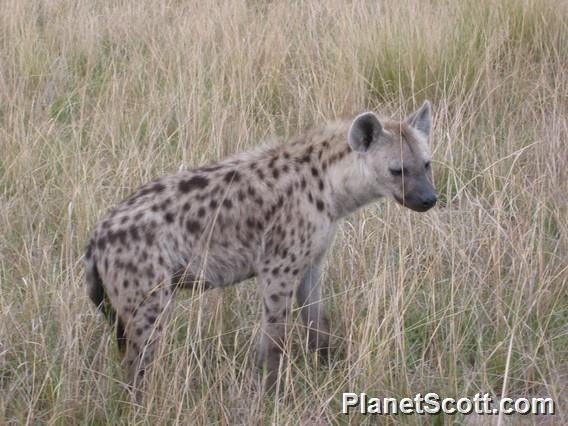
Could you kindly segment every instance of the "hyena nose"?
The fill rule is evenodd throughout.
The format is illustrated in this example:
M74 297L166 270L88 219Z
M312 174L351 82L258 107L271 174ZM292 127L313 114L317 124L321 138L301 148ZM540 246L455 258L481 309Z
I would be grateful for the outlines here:
M432 207L436 204L437 200L437 196L434 194L432 194L427 196L422 200L422 204L425 209L428 209Z

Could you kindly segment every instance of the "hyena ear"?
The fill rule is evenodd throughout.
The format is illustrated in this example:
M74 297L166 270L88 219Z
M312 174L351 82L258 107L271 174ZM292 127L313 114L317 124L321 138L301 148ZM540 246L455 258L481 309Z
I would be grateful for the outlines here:
M382 132L383 127L376 115L370 111L359 115L352 122L348 135L348 142L352 149L359 152L365 152L374 141L378 139Z
M431 103L427 99L419 109L412 113L406 117L405 122L407 123L427 137L429 137L431 131L432 123Z

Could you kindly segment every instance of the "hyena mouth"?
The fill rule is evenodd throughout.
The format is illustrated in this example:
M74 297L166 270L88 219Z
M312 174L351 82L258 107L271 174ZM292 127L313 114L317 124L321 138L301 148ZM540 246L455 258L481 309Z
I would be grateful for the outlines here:
M393 194L393 196L398 203L403 206L409 208L414 211L419 212L425 212L432 208L436 204L437 200L436 196L434 195L428 198L424 199L417 200L412 197L408 197L402 198L396 194Z

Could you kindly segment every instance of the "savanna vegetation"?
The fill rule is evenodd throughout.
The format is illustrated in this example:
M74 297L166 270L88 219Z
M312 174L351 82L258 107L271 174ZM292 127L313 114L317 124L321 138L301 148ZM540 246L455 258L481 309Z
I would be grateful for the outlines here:
M377 396L403 397L430 391L455 398L488 391L493 397L550 396L558 403L555 417L391 417L379 419L384 424L566 424L568 418L568 3L562 0L398 1L304 1L48 0L2 0L0 18L0 424L365 424L369 418L340 415L341 392L364 392ZM134 405L128 394L113 333L86 297L82 256L89 231L103 213L145 181L180 168L200 165L260 144L272 135L291 136L310 126L370 109L399 119L426 99L434 106L433 167L441 203L423 216L386 200L353 216L341 227L325 267L325 297L339 349L327 367L304 349L302 327L296 327L292 341L297 355L285 361L284 392L276 397L261 397L255 390L255 343L259 332L260 304L253 281L219 292L181 293L143 406Z

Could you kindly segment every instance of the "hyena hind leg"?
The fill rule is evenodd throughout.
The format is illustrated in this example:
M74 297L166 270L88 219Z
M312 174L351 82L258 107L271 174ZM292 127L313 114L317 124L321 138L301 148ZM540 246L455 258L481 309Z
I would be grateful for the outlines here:
M157 349L163 334L163 329L172 308L172 288L151 290L142 301L135 306L131 315L125 326L126 344L126 352L123 362L128 372L128 385L135 393L136 399L140 400L141 394L147 382L147 371L155 359Z

